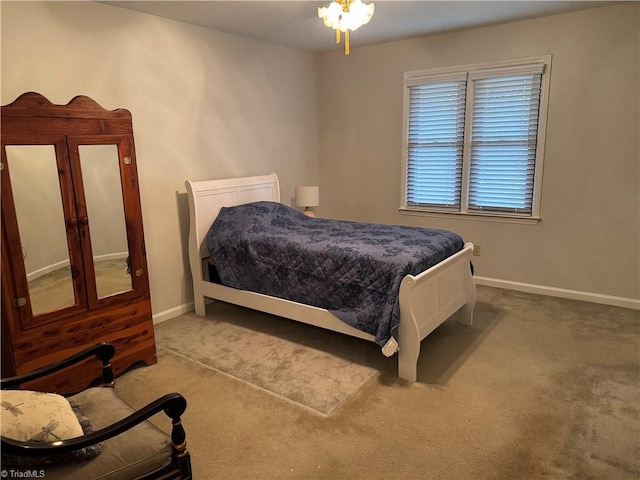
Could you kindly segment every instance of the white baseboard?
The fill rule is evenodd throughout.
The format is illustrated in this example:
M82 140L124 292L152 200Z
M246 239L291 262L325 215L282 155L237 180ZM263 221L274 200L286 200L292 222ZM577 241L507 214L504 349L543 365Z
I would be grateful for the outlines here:
M176 317L180 315L194 310L194 302L190 302L152 315L153 320L153 324L156 325Z
M62 268L70 266L70 261L67 259L47 266L26 274L27 281L29 282L43 276Z
M636 310L640 310L640 299L614 296L545 286L483 277L473 276L477 285L487 286L543 295L583 301L614 306L632 309Z

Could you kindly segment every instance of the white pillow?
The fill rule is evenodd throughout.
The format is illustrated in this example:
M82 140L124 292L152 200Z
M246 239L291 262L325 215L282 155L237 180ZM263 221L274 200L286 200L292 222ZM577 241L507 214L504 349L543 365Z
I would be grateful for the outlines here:
M82 436L83 430L70 404L66 398L57 394L46 393L22 390L1 390L0 395L1 410L0 423L1 435L15 440L26 441L53 442L59 440L64 440Z

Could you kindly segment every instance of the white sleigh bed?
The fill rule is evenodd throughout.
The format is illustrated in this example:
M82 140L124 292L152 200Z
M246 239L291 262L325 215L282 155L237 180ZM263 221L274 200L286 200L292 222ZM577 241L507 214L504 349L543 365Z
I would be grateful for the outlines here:
M209 281L206 265L209 256L205 239L207 233L222 207L231 206L257 201L281 201L277 175L273 173L269 175L194 182L187 180L185 183L189 200L190 221L189 242L189 258L193 281L195 311L197 315L205 316L205 298L215 299L309 324L374 342L374 336L350 326L323 309L279 298L233 288ZM467 242L461 251L416 276L408 275L403 278L399 292L400 318L398 334L398 376L409 381L417 381L417 364L421 341L446 320L459 310L458 321L471 326L476 299L476 292L470 269L473 245Z

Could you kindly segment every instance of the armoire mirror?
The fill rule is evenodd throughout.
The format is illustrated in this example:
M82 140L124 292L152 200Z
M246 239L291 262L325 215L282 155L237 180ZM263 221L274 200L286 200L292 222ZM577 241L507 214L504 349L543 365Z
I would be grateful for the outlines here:
M132 286L128 261L129 257L119 165L117 145L78 145L88 218L93 219L89 227L98 299L131 290Z

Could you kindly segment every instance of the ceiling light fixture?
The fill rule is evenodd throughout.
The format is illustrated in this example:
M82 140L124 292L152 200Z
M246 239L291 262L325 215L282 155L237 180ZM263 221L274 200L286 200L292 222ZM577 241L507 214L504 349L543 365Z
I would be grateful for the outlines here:
M318 7L318 16L324 20L324 25L336 30L336 43L340 44L340 32L345 32L345 55L349 55L349 32L357 29L361 26L369 22L373 15L374 11L374 2L366 5L360 0L335 0L327 7Z

